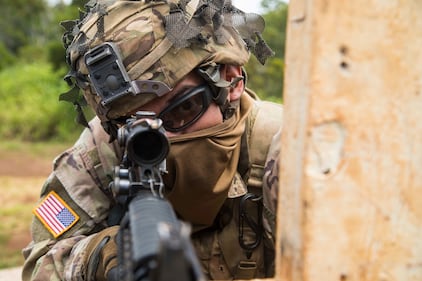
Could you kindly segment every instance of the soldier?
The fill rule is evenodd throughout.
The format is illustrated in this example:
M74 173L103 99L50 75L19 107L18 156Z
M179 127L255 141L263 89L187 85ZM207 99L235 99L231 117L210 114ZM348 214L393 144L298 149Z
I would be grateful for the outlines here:
M116 139L118 129L138 110L154 111L162 121L171 145L167 161L168 174L164 175L165 195L180 218L192 224L192 241L204 273L208 279L226 280L271 277L274 272L274 245L276 189L271 187L278 178L272 168L277 164L282 112L282 106L260 100L246 85L246 74L242 66L248 61L250 51L263 63L273 53L261 37L265 21L258 15L245 13L232 6L230 1L209 0L175 1L135 1L89 1L80 20L64 23L67 29L64 40L70 71L65 79L76 87L61 98L73 101L78 109L81 122L87 126L74 146L55 159L53 171L42 188L40 201L34 210L34 217L31 229L33 240L23 251L24 257L23 280L100 280L113 279L117 262L115 238L121 214L108 184L113 180L113 169L121 161L121 151ZM81 100L85 100L97 115L88 124L82 116ZM95 61L110 58L115 62L113 69L104 70L93 67Z

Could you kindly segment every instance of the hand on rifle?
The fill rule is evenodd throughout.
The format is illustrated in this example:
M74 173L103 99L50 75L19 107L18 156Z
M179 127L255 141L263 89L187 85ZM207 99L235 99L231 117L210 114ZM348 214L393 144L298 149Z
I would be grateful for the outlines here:
M86 266L87 264L85 275L86 273L86 280L105 280L117 280L117 266L118 262L117 257L117 246L115 240L116 236L120 227L114 226L105 229L95 235L89 242L86 248L86 253L84 257Z

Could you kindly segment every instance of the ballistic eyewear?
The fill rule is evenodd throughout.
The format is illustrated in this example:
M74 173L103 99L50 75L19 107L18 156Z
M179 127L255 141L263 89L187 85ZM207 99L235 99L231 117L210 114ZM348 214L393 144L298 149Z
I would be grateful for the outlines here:
M177 132L181 131L195 123L205 112L208 108L212 100L212 91L208 84L204 84L189 90L184 94L178 97L169 105L160 112L158 116L163 122L163 127L170 132Z

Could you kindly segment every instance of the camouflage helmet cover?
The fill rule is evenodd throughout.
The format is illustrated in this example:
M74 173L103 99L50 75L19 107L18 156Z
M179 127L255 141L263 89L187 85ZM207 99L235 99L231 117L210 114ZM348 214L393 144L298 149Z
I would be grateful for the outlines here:
M105 42L112 42L117 45L125 68L131 80L151 80L163 82L171 89L191 71L200 66L222 64L244 65L249 58L250 49L263 64L268 56L273 54L260 35L264 28L265 23L258 14L246 14L232 6L230 0L173 0L141 1L95 0L86 5L87 11L80 19L62 24L67 30L63 38L66 49L67 61L71 69L65 80L74 82L82 89L84 97L104 123L126 115L156 97L153 93L119 98L109 106L102 106L100 97L90 86L88 76L89 72L82 57L91 49Z

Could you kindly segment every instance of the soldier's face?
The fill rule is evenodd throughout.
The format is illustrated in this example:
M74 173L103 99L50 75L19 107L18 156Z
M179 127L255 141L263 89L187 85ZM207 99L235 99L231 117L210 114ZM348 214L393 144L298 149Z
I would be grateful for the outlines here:
M189 133L211 127L219 124L223 122L222 114L219 107L213 102L205 102L204 98L208 93L209 89L205 86L204 81L198 74L192 72L178 83L174 89L165 95L154 100L142 106L139 110L152 111L156 113L164 122L164 127L167 128L167 136L172 136Z
M142 106L139 110L152 111L156 113L158 117L162 119L167 132L167 137L194 132L211 127L223 123L223 117L220 109L218 105L211 101L211 91L203 79L194 70L176 85L172 91ZM238 66L224 65L220 70L221 77L228 81L242 75L242 69ZM243 92L244 88L243 79L235 85L229 88L229 94L227 98L229 102L238 100Z

